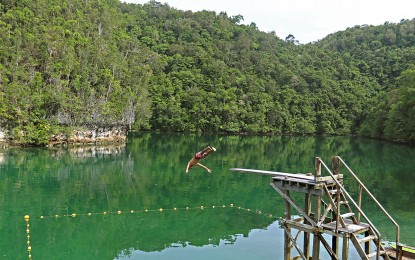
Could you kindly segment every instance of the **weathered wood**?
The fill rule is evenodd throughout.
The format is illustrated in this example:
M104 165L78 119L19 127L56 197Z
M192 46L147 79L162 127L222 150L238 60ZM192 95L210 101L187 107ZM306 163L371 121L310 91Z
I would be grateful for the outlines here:
M304 232L304 236L303 251L306 257L306 259L309 259L310 255L310 233L312 232ZM311 195L308 193L306 193L305 196L304 207L304 211L307 216L310 216L311 212ZM305 224L309 224L307 220L305 218L304 223Z
M249 173L253 173L258 174L274 176L291 177L300 179L304 179L313 181L314 179L315 178L311 175L309 175L302 173L295 174L291 173L277 172L273 171L259 170L253 169L235 168L231 168L228 170L235 171Z
M366 254L369 254L370 252L370 241L375 240L373 239L377 239L377 237L375 236L371 236L369 231L366 231L365 234L365 238L367 239L362 239L358 241L360 243L364 242L364 249Z
M285 260L289 260L291 257L291 233L291 229L288 227L284 227L285 232L284 235L284 258ZM285 203L285 207L284 218L287 219L291 219L291 208L290 203L288 199L290 198L290 191L285 191L285 193L282 193L285 197L286 198Z
M338 258L339 255L339 245L338 247L339 240L338 236L332 236L332 249L334 253ZM333 256L332 259L334 259Z
M300 230L304 232L313 233L316 229L312 226L308 224L299 223L294 221L287 220L283 220L283 223L290 227L290 228L294 228L298 230Z
M329 201L329 203L333 209L333 210L336 214L336 220L338 220L340 221L338 222L336 221L335 231L336 229L337 231L339 227L338 223L341 222L340 223L344 229L346 226L343 219L341 218L340 217L338 213L339 213L339 209L337 205L336 206L327 188L326 187L323 189ZM338 192L337 194L339 194Z
M308 224L304 223L299 223L292 220L282 220L283 223L291 228L297 229L302 231L306 233L310 233L311 234L317 231L323 233L327 234L332 236L343 237L347 235L347 233L341 232L337 233L330 229L326 229L322 228L314 227Z
M315 259L320 259L320 244L319 233L314 233L313 240L313 251L312 258ZM314 213L315 211L314 220L316 222L318 222L321 214L321 196L314 196L315 202L314 208L315 206Z
M333 178L330 176L326 176L322 177L321 175L317 176L314 176L310 173L289 173L272 171L262 170L251 169L239 168L231 168L228 170L247 173L251 173L264 175L268 175L274 177L279 177L283 179L286 179L290 177L295 179L292 180L302 179L307 180L314 183L319 182L330 182ZM343 175L339 174L339 175L334 177L339 180L343 178Z
M358 234L367 231L370 227L368 224L364 223L361 222L359 225L353 224L354 223L350 220L345 220L346 228L340 227L338 229L339 232L343 232L353 234L351 233ZM326 224L322 224L322 227L325 229L331 230L335 230L336 225L336 221L334 221Z
M294 186L288 183L284 180L285 181L276 180L278 179L273 178L271 184L277 186L282 190L287 190L304 193L309 194L318 195L320 195L324 192L320 189L316 189L315 190L314 185L308 185L297 187L299 186Z
M379 204L343 161L337 156L332 159L332 171L316 156L314 173L290 173L238 168L233 168L229 170L271 176L271 186L285 199L285 217L282 221L284 230L284 260L303 258L307 260L320 258L321 243L332 259L340 259L340 250L342 250L341 256L343 260L348 260L350 239L362 259L367 259L372 256L380 257L370 250L369 243L376 243L375 252L381 252L385 260L390 260L383 247L377 237L380 234L361 209L362 195L363 190L371 196L375 203ZM359 183L358 202L357 204L343 186L343 176L340 172L340 164L344 165L347 169ZM290 195L290 191L305 193L303 210ZM295 209L301 217L296 219L291 219L291 208ZM303 234L303 247L301 252L297 239ZM294 246L300 255L291 258L291 251ZM328 243L323 234L331 235L331 244ZM357 210L356 217L349 204L348 200ZM322 176L322 169L326 170L330 176ZM357 235L363 233L365 237L357 240ZM381 208L397 227L397 225L382 207ZM361 215L367 223L360 222ZM313 239L313 247L310 253L311 241ZM340 238L343 238L343 245L340 245ZM293 232L297 233L293 238Z
M342 256L342 260L346 260L348 259L349 249L349 236L347 233L346 235L343 239L343 245Z
M319 239L323 245L324 246L331 257L331 258L336 260L340 259L338 257L332 249L328 243L325 239L321 234L322 233L318 233L317 235L319 238Z
M290 197L285 194L283 190L282 190L277 186L273 184L275 183L271 183L271 186L287 201L285 202L289 202L301 215L309 221L311 225L315 226L316 224L316 222L307 215L304 212Z
M307 259L299 247L295 240L292 236L290 230L286 230L288 229L285 227L284 228L285 234L297 250L299 254L300 254L303 259ZM290 254L287 259L289 260L291 259Z
M360 255L361 259L370 259L367 256L367 255L361 246L358 242L357 237L356 239L356 235L352 234L351 235L350 237L352 242L353 243L355 248L359 255Z

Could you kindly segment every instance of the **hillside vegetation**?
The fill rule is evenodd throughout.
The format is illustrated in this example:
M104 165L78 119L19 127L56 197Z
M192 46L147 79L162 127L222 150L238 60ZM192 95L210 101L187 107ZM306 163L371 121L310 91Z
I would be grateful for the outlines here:
M0 107L0 130L5 128L16 142L31 145L46 145L51 135L59 133L69 133L73 128L85 126L91 127L119 125L141 130L204 132L261 133L300 135L308 134L361 135L405 142L415 141L415 20L404 20L398 24L385 23L381 26L358 26L331 35L314 44L300 45L292 35L283 40L277 37L274 32L266 33L259 30L254 23L242 25L243 15L229 17L226 13L181 11L167 5L152 1L143 5L122 3L117 0L50 0L26 1L1 0L0 5Z

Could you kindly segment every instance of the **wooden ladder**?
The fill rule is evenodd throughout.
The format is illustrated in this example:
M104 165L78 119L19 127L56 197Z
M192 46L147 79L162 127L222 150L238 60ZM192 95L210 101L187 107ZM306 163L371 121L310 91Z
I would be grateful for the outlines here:
M324 185L324 192L328 201L325 205L325 211L319 223L322 223L328 214L331 213L333 217L333 221L328 223L326 226L335 227L336 232L339 231L347 233L349 237L361 258L362 259L372 259L374 256L376 260L383 256L383 259L390 260L390 258L378 237L373 230L372 226L365 223L361 223L359 219L355 215L341 189L338 189L336 186L328 187ZM371 252L371 244L375 244L375 250Z

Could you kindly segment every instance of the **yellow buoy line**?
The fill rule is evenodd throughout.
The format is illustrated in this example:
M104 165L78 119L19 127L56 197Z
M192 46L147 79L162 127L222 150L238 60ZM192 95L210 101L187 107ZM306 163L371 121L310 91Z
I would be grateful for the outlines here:
M262 215L272 218L274 216L271 214L264 214L259 210L254 210L247 208L234 206L234 203L229 205L217 205L207 206L185 207L164 208L152 209L131 210L121 211L123 210L113 211L94 212L82 213L60 214L50 215L42 215L38 218L43 219L52 218L71 217L75 218L76 217L83 216L106 215L120 215L124 214L145 213L152 212L175 211L181 211L186 210L184 211L195 210L203 210L219 208L233 208Z
M202 210L221 208L232 208L240 210L254 213L260 215L262 215L269 218L280 219L280 217L273 216L272 214L265 214L261 211L257 209L255 210L238 206L234 206L234 203L229 205L217 205L207 206L185 207L164 208L152 209L133 210L121 211L122 210L114 211L93 212L83 213L79 213L47 215L48 216L42 215L38 219L43 219L71 217L72 218L84 216L105 215L117 215L155 212L176 211ZM25 215L24 218L26 225L27 248L29 260L32 260L32 248L30 242L30 225L29 223L30 219L30 215Z
M26 223L26 230L27 244L28 258L31 259L32 259L31 251L30 236L30 223L29 225L30 216L25 214L24 219Z

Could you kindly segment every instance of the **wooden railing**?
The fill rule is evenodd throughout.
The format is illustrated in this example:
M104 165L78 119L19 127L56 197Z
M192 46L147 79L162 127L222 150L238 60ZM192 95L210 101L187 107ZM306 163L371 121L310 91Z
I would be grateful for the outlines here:
M346 196L352 203L358 212L357 220L360 222L360 215L364 218L370 226L372 230L378 238L376 244L378 255L380 251L381 235L376 228L370 220L365 214L362 209L362 202L363 190L381 210L392 223L395 227L396 231L396 255L397 257L401 255L402 246L399 241L400 235L400 228L397 223L370 192L363 183L350 168L338 155L333 158L333 168L336 173L332 173L332 172L318 156L316 159L316 164L315 179L319 178L321 175L321 165L326 170L333 179L336 184ZM346 190L342 184L338 181L335 175L339 174L338 170L342 164L359 185L358 198L357 204L355 201ZM379 254L377 258L379 260ZM339 215L339 212L336 213ZM339 207L337 210L339 211Z

